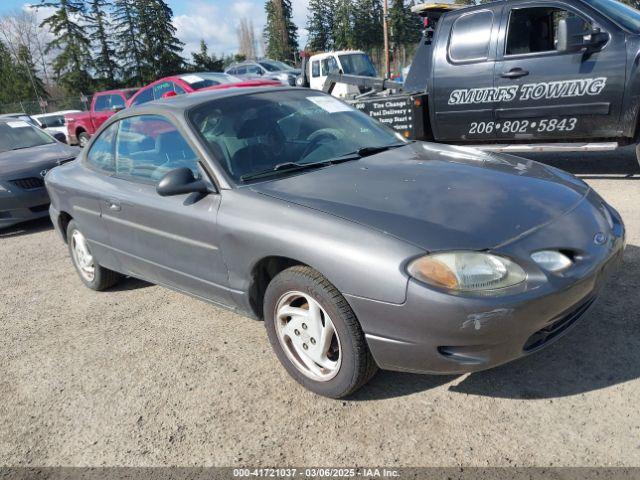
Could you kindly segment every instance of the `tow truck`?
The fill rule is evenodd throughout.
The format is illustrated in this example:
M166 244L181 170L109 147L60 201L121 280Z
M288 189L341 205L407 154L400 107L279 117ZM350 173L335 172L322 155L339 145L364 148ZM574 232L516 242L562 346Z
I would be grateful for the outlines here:
M393 128L407 138L471 146L495 152L602 151L635 144L639 164L640 50L640 11L613 0L505 0L471 6L442 3L418 4L413 10L425 18L425 28L405 83L401 84L384 79L330 73L322 89L329 93L340 83L359 87L359 92L344 100Z

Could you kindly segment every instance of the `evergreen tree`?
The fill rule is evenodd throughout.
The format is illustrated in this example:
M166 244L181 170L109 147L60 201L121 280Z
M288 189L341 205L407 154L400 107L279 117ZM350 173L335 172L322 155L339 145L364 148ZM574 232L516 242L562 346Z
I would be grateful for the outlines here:
M94 65L98 75L98 79L101 89L114 88L118 83L116 79L117 73L117 65L115 61L115 52L113 42L111 41L110 26L106 10L109 5L107 0L90 0L90 10L88 18L90 34L89 38L96 47L96 55L94 61Z
M144 82L150 82L158 78L178 73L184 69L184 61L180 55L184 45L175 35L177 29L172 25L173 12L164 0L137 0L136 5L138 13L140 32L142 43L142 57L144 61L142 65L142 76Z
M292 9L291 0L268 0L265 5L265 9L267 16L267 21L264 31L264 35L266 43L266 56L278 60L283 60L296 61L296 53L298 49L298 37L297 28L292 19Z
M48 98L48 93L42 80L38 75L36 66L31 53L25 45L20 45L18 52L16 62L14 69L16 81L16 87L20 90L16 92L16 98L20 100L33 99L33 98L42 99Z
M134 2L130 0L114 0L113 17L115 32L115 42L118 46L118 52L117 57L121 66L125 83L132 84L142 85L142 43L140 38L139 11Z
M383 10L381 0L356 0L354 5L353 22L354 47L371 53L372 51L383 47Z
M0 81L3 87L0 91L0 104L5 104L15 102L16 97L14 88L16 84L15 73L15 64L8 48L1 40L0 42Z
M332 29L333 49L339 50L350 49L354 47L353 12L352 0L335 0L333 3L333 14L330 18L332 19L331 26Z
M224 66L224 59L218 59L215 54L209 54L207 45L205 41L201 39L200 46L200 51L192 53L192 57L193 61L192 70L196 72L201 72L205 71L218 72L222 71Z
M47 25L54 37L47 45L46 52L59 51L53 62L54 72L59 79L61 85L71 92L90 92L93 88L93 82L89 72L92 65L90 42L80 22L86 21L85 3L81 0L43 0L38 7L49 7L54 9L53 13L42 22L41 26Z
M334 6L335 0L309 0L307 24L308 36L308 44L307 48L312 52L318 52L331 50L333 46L333 21L332 17L334 13L331 9Z

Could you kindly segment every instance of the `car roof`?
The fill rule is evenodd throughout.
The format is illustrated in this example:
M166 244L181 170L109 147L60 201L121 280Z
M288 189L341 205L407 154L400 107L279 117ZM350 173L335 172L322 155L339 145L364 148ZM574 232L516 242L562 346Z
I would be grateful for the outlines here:
M272 88L266 89L263 87L244 87L230 88L218 90L209 90L199 91L186 95L181 95L173 97L169 100L161 99L130 107L117 114L117 118L129 116L130 113L135 112L135 114L150 113L160 113L164 112L178 114L197 106L213 100L232 97L238 97L246 95L251 95L256 93L280 91L299 91L299 88L292 87Z

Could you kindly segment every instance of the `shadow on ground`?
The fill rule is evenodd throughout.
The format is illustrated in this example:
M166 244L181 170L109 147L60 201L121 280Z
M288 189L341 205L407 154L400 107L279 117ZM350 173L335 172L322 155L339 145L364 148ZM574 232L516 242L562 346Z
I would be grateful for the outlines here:
M636 295L640 287L640 248L636 246L627 246L624 264L610 280L592 310L565 336L547 348L514 362L486 371L472 374L448 389L453 392L493 397L523 399L538 399L559 397L585 393L640 378L640 296ZM352 400L382 399L408 395L437 387L454 380L453 376L427 376L388 372L380 372L372 382L355 394Z
M520 155L561 169L576 175L587 175L592 179L601 179L640 180L640 168L635 155L635 147L631 146L608 152L595 152L587 153L581 152L557 153L540 153Z
M42 232L54 228L48 216L40 219L30 221L4 228L0 228L0 238L18 237L25 235L29 235Z

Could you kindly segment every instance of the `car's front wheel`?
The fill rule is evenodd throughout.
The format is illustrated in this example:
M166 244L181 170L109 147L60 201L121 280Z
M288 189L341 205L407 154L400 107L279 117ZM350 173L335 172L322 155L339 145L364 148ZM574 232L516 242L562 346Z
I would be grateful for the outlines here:
M270 342L279 360L293 378L309 390L326 397L339 398L349 395L366 383L377 372L377 367L370 353L360 325L349 305L337 289L321 274L307 266L295 266L281 272L270 283L265 294L264 305L265 324Z
M78 141L80 147L85 147L88 143L90 139L90 135L84 131L77 135Z
M86 238L74 221L70 221L67 228L67 240L70 253L73 263L81 279L86 286L94 290L99 291L109 288L119 281L122 276L118 273L107 269L99 265L92 253Z

